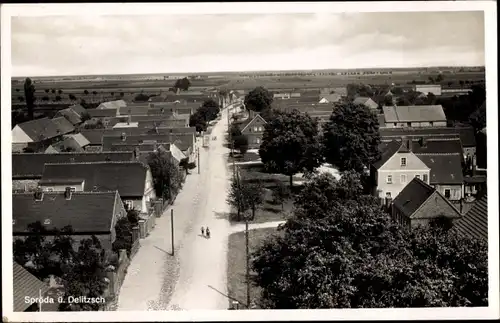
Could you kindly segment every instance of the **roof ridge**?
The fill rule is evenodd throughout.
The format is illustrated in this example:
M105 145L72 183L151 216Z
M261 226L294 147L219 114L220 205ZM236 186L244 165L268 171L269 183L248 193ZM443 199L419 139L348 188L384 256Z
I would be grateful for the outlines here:
M47 155L91 155L104 154L133 153L133 151L124 151L120 152L114 151L110 151L108 152L71 152L51 153L30 153L16 152L12 152L12 155L42 155L40 156Z
M100 195L111 194L115 194L119 191L115 190L111 190L109 191L78 191L72 192L72 195ZM64 195L65 191L54 191L50 192L46 191L43 191L44 195ZM12 195L32 195L35 193L33 192L13 192Z
M101 161L83 162L79 162L59 163L45 163L45 165L69 165L88 164L142 164L142 163L136 160L132 160L128 161Z
M462 154L457 152L449 153L437 153L419 152L413 152L414 154L418 156L419 155L428 155L445 156L459 156Z

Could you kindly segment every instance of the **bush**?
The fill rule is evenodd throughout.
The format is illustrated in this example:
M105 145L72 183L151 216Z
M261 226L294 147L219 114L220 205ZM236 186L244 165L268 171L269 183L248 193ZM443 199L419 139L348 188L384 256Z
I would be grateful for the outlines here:
M148 101L150 97L149 96L142 93L141 93L137 95L136 95L134 99L134 101L141 102L143 102Z

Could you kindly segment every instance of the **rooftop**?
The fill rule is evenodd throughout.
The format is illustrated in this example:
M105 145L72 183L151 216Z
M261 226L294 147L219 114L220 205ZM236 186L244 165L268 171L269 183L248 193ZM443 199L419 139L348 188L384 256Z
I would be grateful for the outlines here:
M435 189L418 178L414 178L413 180L409 182L393 201L395 207L397 207L405 216L410 217L435 191Z
M423 106L384 106L383 109L385 117L385 121L388 123L407 122L431 122L446 121L446 117L443 109L441 105L430 105L426 106L422 105Z
M476 147L476 142L474 130L472 127L423 127L421 128L384 128L379 130L382 138L381 139L391 140L394 138L401 138L401 136L414 137L429 137L440 138L438 137L448 138L452 137L459 136L464 147Z
M41 281L22 266L15 262L13 262L13 310L16 312L22 312L28 309L32 305L25 301L25 297L35 298L39 298L40 294L44 295L48 292L49 288L48 284Z
M483 239L487 241L488 237L488 220L487 197L487 193L483 197L476 201L470 210L460 219L454 224L453 230L458 234L463 236L467 236L478 239Z

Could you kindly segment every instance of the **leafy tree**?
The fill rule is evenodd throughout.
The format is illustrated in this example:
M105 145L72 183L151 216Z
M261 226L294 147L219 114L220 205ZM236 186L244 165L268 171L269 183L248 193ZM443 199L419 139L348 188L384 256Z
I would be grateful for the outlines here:
M56 89L52 89L51 92L52 94L56 94Z
M208 122L216 119L219 112L220 111L219 106L213 99L208 99L203 102L202 106L197 109L197 112L202 116L204 120Z
M229 204L237 209L237 217L238 221L241 221L241 214L245 213L248 209L252 211L251 220L254 220L255 216L256 208L263 203L263 188L260 182L251 183L242 178L238 175L233 177L230 187L230 189L227 200L228 204Z
M184 77L184 78L176 80L174 87L180 89L184 91L187 91L191 85L191 83L187 77Z
M72 101L77 100L76 96L72 94L68 94L70 95L68 96L70 100L74 100Z
M321 151L321 146L318 136L318 128L317 121L313 119L307 114L301 114L299 111L295 110L290 113L280 112L276 112L276 116L270 122L266 124L261 145L259 150L259 154L266 170L270 172L277 172L283 174L288 175L290 179L290 186L293 186L293 175L304 170L311 171L321 165L322 160Z
M94 96L98 94L98 92L96 91L92 91L92 93Z
M112 247L113 251L118 253L120 249L125 249L130 257L132 246L134 242L132 238L133 228L138 225L139 219L139 213L136 209L132 209L127 211L127 216L119 219L115 225L116 237Z
M393 97L391 96L384 96L383 101L383 106L392 106L393 104Z
M443 73L442 75L441 73L437 75L435 79L436 83L439 83L443 81L444 79Z
M196 163L194 162L189 162L189 158L187 157L183 159L182 159L179 164L180 167L185 170L187 176L189 174L189 170L196 168Z
M61 101L62 100L61 96L57 95L55 98L55 101Z
M83 296L90 298L96 298L102 296L107 286L106 277L104 251L98 238L93 236L89 239L85 239L81 241L74 261L66 266L65 272L62 278L66 299L71 296L77 298ZM101 304L97 303L74 303L65 302L60 304L59 310L64 311L96 311L100 309Z
M45 93L49 93L51 91L49 89L45 89Z
M284 202L291 196L291 192L289 187L285 185L282 181L277 181L275 186L273 190L273 202L281 204L282 210L283 212L284 208Z
M36 90L34 84L30 78L26 78L24 84L24 91L26 104L28 112L28 119L33 121L34 117L34 106L35 98L34 94Z
M88 90L84 90L84 94L87 95L89 94L89 91Z
M42 99L42 101L49 101L50 100L48 96L43 96Z
M190 114L189 122L189 126L191 127L195 127L197 132L207 131L206 130L208 125L203 115L197 111L191 115Z
M24 102L24 97L20 96L17 97L17 98L20 102Z
M265 110L270 108L273 101L273 96L268 90L261 86L257 87L246 95L244 101L245 106L248 110L252 110L258 112Z
M111 96L114 96L114 92L112 90L110 93Z
M136 95L134 99L134 101L139 102L145 102L149 100L149 96L142 93L141 93L137 95Z
M363 105L356 105L351 103L347 103L340 106L334 110L328 122L323 125L323 147L326 161L337 167L340 171L349 170L363 171L365 166L367 167L380 158L380 153L378 148L380 141L379 127L376 115Z
M158 151L149 154L147 158L147 162L151 170L153 181L153 185L157 196L170 200L176 196L182 187L182 177L178 166L173 161L171 157L165 151Z
M60 95L64 92L60 89L58 91L59 96Z
M243 155L248 151L249 145L249 144L247 136L243 135L239 135L239 136L234 137L234 147L239 150L242 155Z
M104 129L105 127L101 120L98 120L94 123L88 123L84 124L84 129Z

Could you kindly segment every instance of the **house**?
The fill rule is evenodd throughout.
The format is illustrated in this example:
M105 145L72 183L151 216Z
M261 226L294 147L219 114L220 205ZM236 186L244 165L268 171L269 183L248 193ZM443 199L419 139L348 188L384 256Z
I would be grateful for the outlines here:
M185 119L171 120L166 120L153 116L152 120L146 120L138 121L138 128L145 129L149 130L157 128L186 128L190 125L189 124Z
M119 122L112 126L112 129L132 128L138 128L139 124L139 122Z
M431 105L425 106L384 106L383 111L385 118L385 123L387 128L408 127L446 127L447 123L444 111L441 105Z
M342 100L342 96L338 94L334 93L330 94L321 95L318 103L322 104L331 103L338 103Z
M54 164L45 164L42 178L39 182L39 186L46 192L55 191L62 191L67 187L72 187L77 192L81 191L88 192L111 191L118 191L125 204L128 208L134 208L143 213L149 214L150 201L155 198L155 193L153 187L153 182L151 172L147 166L140 162L134 161L119 161L115 162L107 161L102 162L78 163Z
M374 164L373 172L377 172L377 176L374 176L379 191L378 198L394 198L414 176L421 179L425 182L435 188L445 197L454 202L460 202L463 197L464 183L463 175L462 171L463 167L463 161L461 144L458 138L445 140L439 139L422 139L416 140L412 138L403 138L400 140L393 140L391 143L382 143L382 158ZM400 161L399 165L397 162L398 158Z
M261 143L264 132L264 127L267 122L258 114L248 121L242 128L240 132L248 138L249 147L250 149L259 148Z
M86 109L80 104L77 104L69 106L69 108L76 112L81 118L86 112Z
M355 104L358 105L362 105L372 110L377 110L378 108L378 104L370 98L368 97L358 97L353 100L354 105Z
M392 204L392 219L405 227L410 229L419 226L428 226L433 221L443 216L453 221L460 219L461 213L457 210L453 204L434 188L418 178L414 178L405 187L394 200Z
M113 109L109 108L111 109L88 109L87 112L90 117L91 117L92 121L100 120L104 125L104 126L108 126L108 125L110 121L111 120L119 115L118 109Z
M36 222L40 222L47 231L45 235L49 237L54 235L54 229L62 229L67 226L71 226L73 230L72 237L76 241L75 248L79 241L95 235L100 241L104 250L111 250L112 245L116 238L115 227L116 221L127 214L117 191L93 192L80 192L72 190L68 187L61 191L55 192L40 191L27 193L13 193L12 198L13 226L13 239L22 239L32 234L27 227Z
M64 135L63 140L53 144L46 149L44 153L49 153L72 152L84 152L86 146L91 143L80 133L76 134Z
M98 109L115 109L119 111L122 107L123 108L127 107L127 103L123 100L117 100L113 101L110 101L101 103L97 108Z
M60 131L65 129L51 119L47 118L40 118L15 125L11 132L12 144L12 150L15 152L19 152L28 147L32 147L34 150L38 150L39 146L44 148L65 134Z
M396 197L406 186L413 178L421 178L425 183L429 183L431 169L419 158L412 152L411 141L406 139L401 141L393 141L387 144L381 155L381 159L372 165L371 174L373 180L376 185L376 195L382 200L390 201Z
M335 87L331 88L324 88L320 89L320 96L334 93L339 95L342 97L347 97L347 88L345 87Z
M379 130L382 142L389 142L395 139L398 140L403 136L410 138L437 138L435 139L444 138L442 139L451 138L460 138L463 150L463 155L465 159L469 156L471 156L475 166L476 146L476 139L473 127L424 127L422 128L384 128Z
M39 301L32 304L30 302L26 302L26 296L30 299L40 299L40 295L45 296L49 290L49 286L37 278L22 266L16 262L13 262L13 312L38 312L44 306Z
M437 84L415 84L414 89L414 91L419 92L426 94L431 93L435 95L436 96L440 96L442 93L442 89L441 85Z
M16 153L12 154L12 185L13 191L20 192L35 190L43 174L43 170L46 163L61 163L84 162L109 161L132 161L134 157L132 150L127 152L87 153L64 152L51 154L45 153Z
M487 194L484 194L480 199L476 201L470 210L460 219L454 223L452 230L459 235L483 240L488 242L488 217L487 198Z
M75 126L81 123L82 123L82 116L74 110L71 108L65 108L67 109L59 110L55 115L55 117L63 117L67 119L71 124Z
M466 175L464 178L464 197L466 202L474 201L481 193L486 191L487 187L487 178L486 171L480 171L474 168L471 175Z

